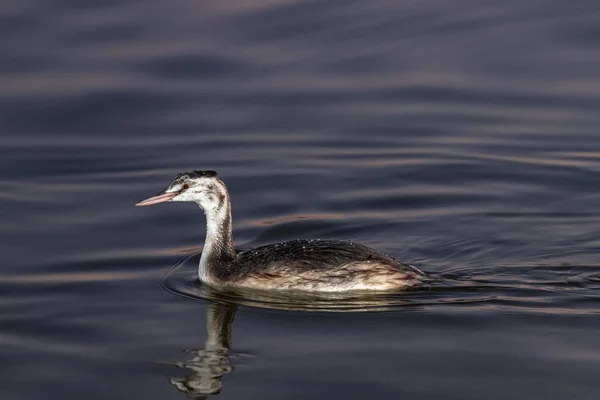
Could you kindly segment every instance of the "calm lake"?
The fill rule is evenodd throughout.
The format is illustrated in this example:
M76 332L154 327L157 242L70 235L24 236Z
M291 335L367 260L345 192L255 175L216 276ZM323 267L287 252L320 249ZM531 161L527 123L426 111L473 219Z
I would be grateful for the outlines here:
M600 390L600 8L598 0L437 0L415 1L176 0L172 1L3 0L0 15L0 398L9 400L120 399L444 399L596 399ZM239 249L298 238L349 239L372 246L428 272L438 283L418 290L340 301L293 300L283 295L233 297L197 284L196 272L205 232L204 215L193 203L172 203L137 209L133 204L165 188L177 173L196 169L217 169L232 197L234 240Z

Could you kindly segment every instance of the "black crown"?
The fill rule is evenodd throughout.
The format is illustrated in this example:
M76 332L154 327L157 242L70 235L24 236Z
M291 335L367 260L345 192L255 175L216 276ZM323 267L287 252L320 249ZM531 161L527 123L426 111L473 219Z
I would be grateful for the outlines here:
M184 173L180 173L175 176L174 180L189 179L199 178L206 177L210 178L211 177L217 177L218 175L216 171L212 170L194 170L196 171L191 171Z

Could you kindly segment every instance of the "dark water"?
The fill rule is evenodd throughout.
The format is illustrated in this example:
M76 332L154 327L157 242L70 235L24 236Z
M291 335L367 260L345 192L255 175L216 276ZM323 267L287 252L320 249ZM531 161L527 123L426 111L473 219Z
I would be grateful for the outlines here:
M220 390L219 399L393 398L444 399L595 399L600 389L600 189L600 7L595 0L308 1L6 1L0 5L0 246L0 399L182 399ZM335 302L221 295L195 283L195 269L204 234L204 217L193 204L173 204L137 209L132 204L162 189L176 173L191 169L217 169L232 194L236 245L244 247L298 238L352 239L379 248L438 277L440 285L406 293Z

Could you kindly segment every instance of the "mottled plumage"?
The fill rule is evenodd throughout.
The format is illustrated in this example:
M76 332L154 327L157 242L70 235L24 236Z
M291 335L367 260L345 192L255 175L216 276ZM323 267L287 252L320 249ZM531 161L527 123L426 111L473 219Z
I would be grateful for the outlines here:
M380 291L415 285L423 282L425 275L414 267L399 262L392 257L378 252L373 248L347 241L329 240L296 240L263 246L242 252L234 259L224 264L215 277L228 285L260 287L271 289L289 289L332 292L352 290L368 290L378 286Z

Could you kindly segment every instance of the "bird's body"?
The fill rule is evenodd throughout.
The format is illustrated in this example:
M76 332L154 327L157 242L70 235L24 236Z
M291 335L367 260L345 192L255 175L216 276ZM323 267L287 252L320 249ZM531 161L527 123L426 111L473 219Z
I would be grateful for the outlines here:
M378 290L392 290L400 287L413 286L422 282L423 273L413 267L401 263L366 246L346 241L322 240L296 240L258 247L239 253L234 259L224 263L214 273L210 279L218 285L252 287L273 290L297 290L327 292Z
M233 247L230 198L224 184L213 171L194 171L184 174L179 174L165 191L136 205L148 205L166 201L194 201L204 210L207 220L207 231L205 244L199 266L199 280L215 287L236 287L272 290L293 290L317 292L379 291L394 290L418 285L427 279L425 274L416 268L400 262L367 246L346 241L328 240L297 240L267 245L236 253Z

